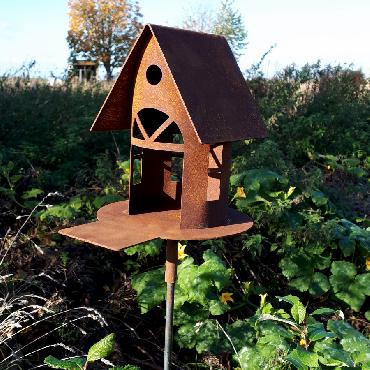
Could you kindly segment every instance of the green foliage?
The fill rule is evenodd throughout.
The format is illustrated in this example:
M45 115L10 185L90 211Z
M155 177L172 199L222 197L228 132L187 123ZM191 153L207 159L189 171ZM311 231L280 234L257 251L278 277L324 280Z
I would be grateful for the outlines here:
M38 80L27 83L21 80L9 80L0 84L0 110L1 114L0 129L2 133L0 140L1 153L0 170L0 189L5 188L18 194L27 184L27 190L33 187L41 189L45 192L57 190L61 191L69 187L76 187L80 188L93 185L106 186L111 179L95 174L96 166L102 168L103 164L107 165L107 159L114 164L114 159L112 135L109 133L91 134L89 128L109 88L98 84L92 84L85 88L81 86L74 87L67 84L60 86L50 86L46 81ZM128 133L115 133L114 137L118 145L128 147ZM23 178L22 184L18 186L20 178Z
M139 244L130 248L124 249L124 253L131 257L132 257L125 262L125 270L130 270L134 273L139 272L143 264L147 263L148 258L154 258L160 254L162 245L162 239L155 239L145 243Z
M317 296L321 295L330 289L330 285L327 276L321 272L317 271L325 269L330 266L330 257L324 257L319 254L324 249L317 249L317 253L309 254L303 251L301 251L290 254L280 260L279 267L281 268L283 275L289 279L289 285L294 288L302 292L309 291L312 295Z
M59 360L53 356L48 356L44 359L44 363L50 367L55 369L78 370L87 369L89 364L107 357L111 354L114 348L115 344L115 335L112 333L102 339L91 346L86 357L79 357ZM140 370L140 368L136 366L132 365L127 365L123 367L112 367L108 370Z
M146 313L152 308L159 305L164 301L166 292L165 286L163 282L164 278L164 272L162 267L158 269L149 271L148 272L134 275L131 278L131 283L133 288L137 294L137 298L141 313Z
M330 282L336 297L349 305L354 311L359 311L365 300L366 296L370 296L370 271L363 274L357 274L356 266L352 263L344 261L333 261L331 268Z
M181 310L179 318L175 315L175 322L182 322L186 318L193 320L190 314L193 308L203 317L207 317L210 315L220 315L228 310L228 306L220 301L220 292L230 284L231 271L227 269L218 256L208 249L203 255L204 262L199 266L194 263L194 259L190 257L185 258L183 262L179 264L175 297L175 306L177 310ZM131 279L133 287L138 295L138 300L142 313L146 312L151 308L161 303L165 297L165 290L163 282L163 268L135 275Z
M233 144L233 158L229 205L251 216L254 221L253 232L235 237L196 243L179 265L175 304L175 338L181 347L191 349L180 353L181 360L193 362L197 352L223 356L242 369L369 368L369 292L370 258L369 183L370 157L368 145L370 138L370 98L369 81L359 72L343 67L322 67L318 64L299 68L291 65L273 78L265 79L261 73L248 83L269 128L269 138L263 141L249 140ZM38 245L43 245L39 230L47 234L58 223L83 222L96 216L96 210L107 203L127 197L129 176L128 134L90 134L88 129L106 92L98 85L87 88L66 86L52 88L45 83L21 84L17 86L0 81L1 138L0 185L2 225L17 223L12 217L32 209L44 195L57 190L63 193L63 201L45 209L37 208L36 229L23 230L24 238L36 239ZM121 256L124 269L136 272L130 281L137 294L140 309L154 323L163 307L165 288L163 280L163 255L160 241L152 241L127 250ZM57 259L64 271L70 267L68 250ZM134 164L134 183L138 179L140 166L137 160ZM277 296L270 304L266 298Z
M86 195L78 196L72 198L67 202L52 206L45 209L41 211L37 214L41 221L49 222L54 220L65 221L71 221L78 217L84 216L88 218L95 216L97 210L103 206L103 205L124 199L121 196L113 194L106 194L108 195L96 196L94 197Z
M44 193L45 192L41 189L35 188L31 188L33 189L24 192L21 197L25 200L34 199L38 197L39 195Z
M356 267L352 262L340 261L332 262L334 256L346 258L351 257L363 262L369 255L370 233L346 219L337 219L333 214L328 197L320 190L305 191L289 184L287 179L270 170L258 169L232 175L231 184L235 192L234 198L236 206L241 210L252 213L258 221L260 215L264 217L271 215L265 225L271 230L271 234L277 230L284 231L273 244L273 249L280 258L279 265L282 273L289 281L289 286L301 292L308 292L314 296L320 296L331 290L337 298L348 304L352 309L359 311L368 293L367 285L369 273L360 274L356 277ZM262 235L256 235L243 243L247 247L255 246L260 256L262 245ZM340 279L345 279L345 283L341 285L336 281ZM264 237L264 243L268 242L271 238ZM351 269L344 269L351 265ZM329 270L331 266L331 275Z
M270 304L262 303L253 320L248 321L255 322L254 327L256 331L256 339L252 345L246 346L239 350L237 358L242 369L253 369L260 368L273 369L288 368L288 363L297 369L325 368L325 366L350 367L367 368L369 360L368 355L370 347L370 340L356 330L343 320L331 319L327 322L326 329L322 322L315 320L318 315L332 314L334 310L323 308L309 315L298 297L290 295L283 297L279 297L280 301L285 301L291 304L291 316L281 309L275 311Z
M90 348L88 352L87 358L87 362L93 362L109 356L113 350L115 342L115 335L112 333L110 334L99 341L92 346Z
M342 252L344 257L348 257L352 255L357 251L361 256L365 258L370 256L370 235L369 230L364 229L346 219L341 219L338 223L335 230L335 238L339 241L339 246Z
M204 261L201 265L197 266L191 256L187 258L178 266L178 278L175 305L176 308L180 308L186 302L190 304L196 304L201 306L204 310L208 311L213 315L219 315L226 312L228 306L220 302L219 296L221 291L230 285L231 272L216 254L207 249L203 254Z
M200 6L195 9L191 9L191 13L183 20L182 28L200 32L211 33L224 36L228 42L237 60L242 55L247 44L246 40L247 34L243 20L239 10L235 8L235 4L234 0L220 0L218 10L215 12L211 8Z
M231 271L215 253L207 249L203 254L204 263L197 265L192 257L187 257L178 265L177 280L175 295L175 307L174 324L179 326L176 339L180 345L189 348L196 347L197 351L202 352L211 345L216 350L217 345L215 341L219 336L216 322L211 318L227 312L230 308L228 304L220 301L222 291L231 285ZM132 286L137 293L137 297L142 314L152 308L163 302L165 298L165 287L163 281L163 268L135 275L131 278Z
M156 239L145 243L136 245L136 246L129 248L125 249L124 251L127 255L132 256L137 254L139 259L142 259L148 256L155 256L159 254L162 246L162 240L160 239Z
M222 0L221 3L220 8L216 16L215 24L213 30L212 28L213 33L224 36L227 40L236 58L239 58L242 54L247 44L246 42L247 34L240 12L234 8L234 0Z
M310 352L302 348L298 347L291 352L290 352L286 359L289 362L293 365L298 369L318 368L319 366L319 356L315 353Z
M75 370L79 370L83 369L84 364L85 366L86 360L83 358L76 358L65 360L60 360L56 358L53 356L49 356L45 358L44 363L52 368L57 369Z
M291 311L291 315L294 320L299 324L302 324L306 317L306 309L300 301L298 297L290 295L283 297L279 297L279 299L288 302L292 304Z

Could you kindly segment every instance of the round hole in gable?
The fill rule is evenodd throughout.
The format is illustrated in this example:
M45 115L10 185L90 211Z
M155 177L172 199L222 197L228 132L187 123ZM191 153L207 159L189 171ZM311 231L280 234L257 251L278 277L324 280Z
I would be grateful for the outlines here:
M161 80L162 76L162 72L160 68L156 65L155 66L154 64L149 66L146 72L146 77L148 81L151 85L157 85Z

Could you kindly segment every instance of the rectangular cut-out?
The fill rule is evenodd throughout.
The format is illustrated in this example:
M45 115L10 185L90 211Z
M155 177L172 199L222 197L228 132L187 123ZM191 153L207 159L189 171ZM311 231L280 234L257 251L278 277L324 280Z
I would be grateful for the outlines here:
M135 185L133 174L131 174L129 210L130 214L137 214L143 212L148 212L156 210L163 210L178 209L180 205L181 196L176 184L171 181L171 152L160 151L148 149L143 149L141 172L141 182ZM134 164L133 158L130 163Z
M222 168L222 163L223 145L217 145L219 146L214 146L210 148L209 158L208 159L209 163L208 168L208 175L207 196L207 201L215 201L220 199L221 172Z
M183 160L182 156L172 156L171 161L171 180L177 182L181 182L182 180L183 164Z

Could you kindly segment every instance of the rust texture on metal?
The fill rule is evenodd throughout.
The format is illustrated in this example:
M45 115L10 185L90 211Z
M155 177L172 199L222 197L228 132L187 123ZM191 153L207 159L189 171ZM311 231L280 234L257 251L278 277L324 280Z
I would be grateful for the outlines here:
M252 227L253 223L249 217L232 209L228 209L228 215L225 224L221 226L201 229L184 229L180 228L180 219L179 210L174 210L144 213L133 215L128 215L128 201L116 202L103 207L98 212L98 221L65 229L58 231L63 235L67 236L112 250L117 251L141 243L158 238L170 240L203 240L212 239L239 234L246 231Z
M231 143L236 140L265 137L266 130L250 92L225 39L219 36L153 25L146 25L130 53L117 80L109 94L92 127L92 131L131 129L129 201L110 205L98 211L98 222L59 231L63 234L116 250L156 238L175 240L198 240L214 238L240 233L251 227L253 223L246 216L228 208L228 192L231 163ZM139 174L134 171L138 164L140 168Z
M177 270L178 258L178 249L177 244L178 242L174 240L167 240L166 247L166 255L165 276L165 282L168 283L175 283L176 279Z

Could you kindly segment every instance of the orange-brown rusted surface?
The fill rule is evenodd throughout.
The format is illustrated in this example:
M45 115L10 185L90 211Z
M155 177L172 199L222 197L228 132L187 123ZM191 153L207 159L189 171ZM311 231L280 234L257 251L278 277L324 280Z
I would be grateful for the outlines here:
M228 210L227 222L222 226L200 229L180 229L180 219L178 210L174 210L146 213L135 215L128 215L128 201L122 202L118 202L105 206L98 211L98 221L66 229L59 230L59 233L76 239L116 251L147 241L157 238L173 240L204 240L229 236L241 233L252 227L253 223L247 216L232 209Z
M62 230L62 234L115 250L124 248L159 237L171 240L201 240L237 234L250 228L252 224L248 217L228 208L228 192L231 163L231 142L242 139L266 137L266 129L248 87L225 38L220 36L153 25L146 25L130 53L118 78L101 109L91 129L97 131L131 129L129 201L116 203L99 210L97 222ZM137 166L141 167L138 174L133 171Z
M165 282L167 283L174 284L176 280L177 269L178 259L178 248L177 243L179 242L172 240L167 240L166 247L166 255L165 276Z
M212 144L240 140L248 138L262 138L266 136L267 132L250 91L225 38L221 36L184 30L162 26L148 24L144 28L129 55L116 82L112 88L92 127L92 131L122 130L131 128L132 118L132 108L136 76L143 57L147 52L148 43L151 50L154 44L158 47L161 60L168 66L169 77L175 85L181 99L181 104L174 104L166 109L182 109L186 111L194 129L201 143ZM154 60L159 61L157 55ZM158 99L164 98L158 95Z

